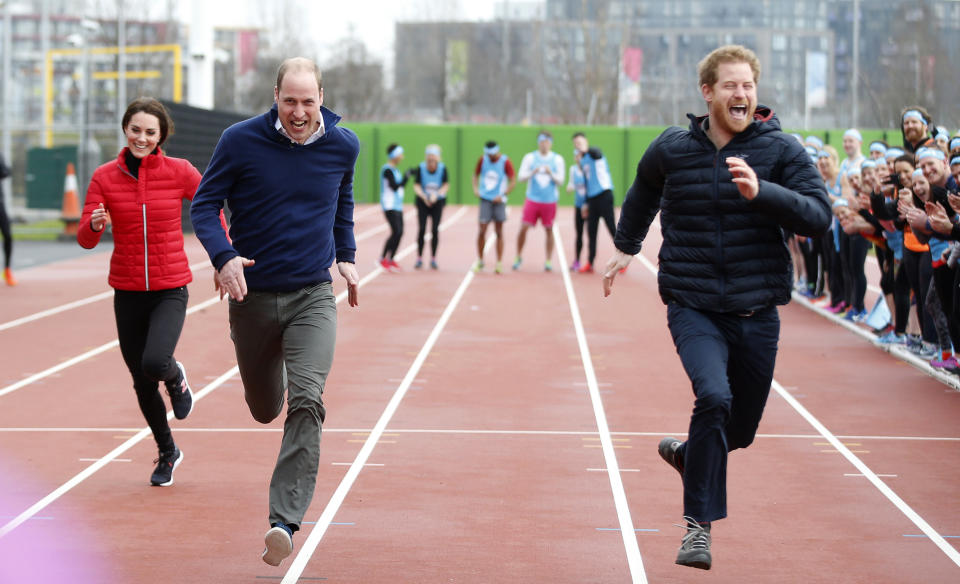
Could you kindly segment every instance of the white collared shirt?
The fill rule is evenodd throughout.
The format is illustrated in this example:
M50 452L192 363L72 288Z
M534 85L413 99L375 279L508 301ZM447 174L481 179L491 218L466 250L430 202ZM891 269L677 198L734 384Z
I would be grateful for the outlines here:
M319 128L303 142L303 146L311 144L316 141L324 135L325 131L322 115L319 115ZM293 142L297 142L291 138L283 126L278 116L275 127L279 132L282 135Z

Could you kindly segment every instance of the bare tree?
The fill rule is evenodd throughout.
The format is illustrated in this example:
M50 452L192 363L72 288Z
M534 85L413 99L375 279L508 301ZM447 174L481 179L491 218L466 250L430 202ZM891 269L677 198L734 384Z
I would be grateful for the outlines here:
M332 57L323 64L324 94L325 104L344 117L355 121L375 119L383 119L389 117L389 104L385 96L382 63L372 57L366 45L351 29L349 35L335 44Z

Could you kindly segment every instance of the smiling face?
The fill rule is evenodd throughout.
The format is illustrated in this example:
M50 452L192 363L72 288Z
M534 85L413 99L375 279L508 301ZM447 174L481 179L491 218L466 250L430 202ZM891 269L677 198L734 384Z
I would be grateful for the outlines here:
M925 157L919 162L919 166L928 182L933 185L944 186L949 175L948 170L944 162L933 157Z
M904 137L912 143L915 144L919 143L925 136L927 129L927 125L918 119L912 117L903 121L903 131Z
M843 141L843 148L846 154L850 158L855 158L860 155L861 143L854 136L844 136Z
M717 81L711 86L704 84L701 88L702 94L707 103L711 130L728 139L745 130L753 120L757 101L756 85L751 67L747 62L723 62L717 66Z
M161 132L159 119L154 115L143 112L138 112L132 116L124 129L125 135L128 141L128 148L135 157L144 158L155 150L160 140Z
M278 105L278 116L282 126L292 140L302 144L308 138L319 128L320 120L320 110L323 95L314 73L304 69L288 71L283 78L281 87L275 87L275 100Z
M914 166L910 163L906 161L897 161L894 165L895 172L900 178L901 183L908 189L912 184L912 174L914 170Z

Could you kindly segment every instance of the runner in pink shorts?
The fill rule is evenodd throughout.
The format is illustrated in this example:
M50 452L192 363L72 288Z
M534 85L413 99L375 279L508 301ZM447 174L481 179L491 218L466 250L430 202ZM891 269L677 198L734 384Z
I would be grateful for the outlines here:
M536 226L538 219L546 230L551 230L556 215L557 203L540 203L527 199L524 204L522 219L523 223L532 226Z
M526 199L524 204L522 225L518 234L517 253L512 270L518 270L522 262L522 252L525 242L527 229L536 225L538 218L546 230L546 257L544 266L546 271L552 271L551 261L554 245L552 229L559 196L558 186L562 184L564 177L565 165L562 157L551 150L552 136L548 131L542 130L537 136L538 150L524 155L518 175L518 181L527 181Z

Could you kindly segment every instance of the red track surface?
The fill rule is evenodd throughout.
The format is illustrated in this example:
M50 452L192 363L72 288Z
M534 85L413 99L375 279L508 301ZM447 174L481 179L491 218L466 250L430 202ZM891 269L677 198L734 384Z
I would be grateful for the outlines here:
M681 511L681 481L655 454L660 436L685 434L693 397L670 340L653 273L638 261L617 280L613 297L601 299L599 275L570 275L597 385L582 357L562 273L543 273L542 230L530 231L522 271L510 272L519 216L507 222L506 274L487 272L468 277L475 246L476 209L447 209L438 271L413 271L411 253L403 259L404 274L378 274L362 285L358 310L341 305L337 352L325 395L328 412L316 493L294 553L278 570L259 560L267 512L267 489L283 421L258 426L246 411L238 376L215 382L235 366L223 302L190 313L176 354L185 364L198 402L188 421L171 423L185 458L170 489L147 486L156 453L152 437L126 442L145 426L118 350L113 347L14 389L16 383L116 339L110 297L3 330L4 323L106 291L105 253L20 271L20 286L0 290L0 582L100 583L317 581L355 583L406 582L956 582L960 510L955 493L960 480L960 394L795 302L781 310L783 329L776 381L890 489L889 498L774 390L754 446L730 455L729 518L714 525L714 569L708 572L674 566ZM385 236L379 211L358 212L360 275L371 275ZM212 298L211 270L198 243L187 241L195 272L190 308ZM569 208L557 218L568 263L573 237ZM615 453L623 488L620 507L604 454ZM611 435L599 433L591 391L596 390ZM911 510L940 536L930 539L907 514ZM414 241L415 221L408 215L402 251ZM601 231L600 261L610 256L610 237ZM655 263L657 233L642 254ZM636 536L619 531L624 517L632 521Z

